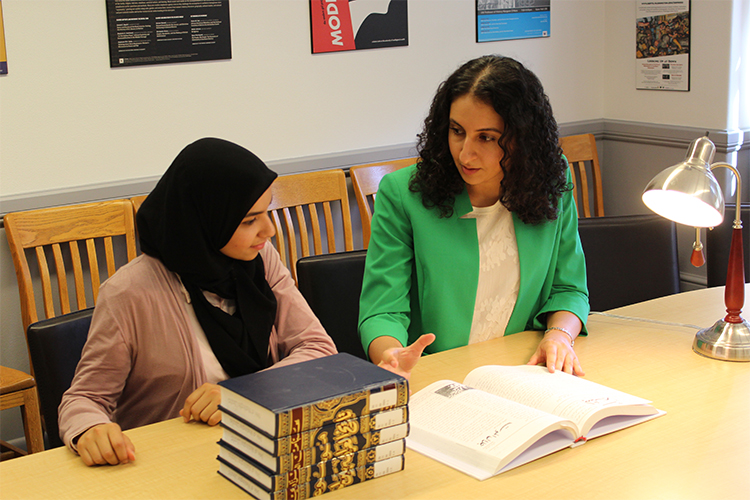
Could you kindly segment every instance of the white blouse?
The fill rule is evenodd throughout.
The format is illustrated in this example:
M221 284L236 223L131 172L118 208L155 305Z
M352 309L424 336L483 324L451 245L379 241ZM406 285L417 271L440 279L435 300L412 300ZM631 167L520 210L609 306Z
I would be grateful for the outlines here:
M517 299L520 282L520 272L517 242L511 213L499 201L491 207L473 207L473 211L463 217L476 219L479 247L479 278L473 318L470 334L469 344L503 336Z

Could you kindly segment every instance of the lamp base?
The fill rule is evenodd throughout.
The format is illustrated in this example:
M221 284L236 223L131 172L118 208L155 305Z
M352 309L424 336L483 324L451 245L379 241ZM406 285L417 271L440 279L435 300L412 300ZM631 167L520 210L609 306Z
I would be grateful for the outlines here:
M699 331L694 340L693 349L696 353L710 358L727 361L750 362L750 324L743 319L742 323L729 323L721 319L711 327Z

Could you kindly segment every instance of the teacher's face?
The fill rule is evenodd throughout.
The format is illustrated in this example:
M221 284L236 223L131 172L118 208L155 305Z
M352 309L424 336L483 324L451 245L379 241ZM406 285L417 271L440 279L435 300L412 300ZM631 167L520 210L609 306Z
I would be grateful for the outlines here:
M260 251L275 234L275 230L268 213L268 208L272 198L270 187L253 206L235 231L231 239L220 251L225 255L236 260L249 261L255 259Z
M499 198L501 181L504 175L499 163L504 154L498 142L504 131L504 122L491 106L470 95L465 95L455 99L450 107L449 147L456 166L467 187L473 206L488 206L494 204Z

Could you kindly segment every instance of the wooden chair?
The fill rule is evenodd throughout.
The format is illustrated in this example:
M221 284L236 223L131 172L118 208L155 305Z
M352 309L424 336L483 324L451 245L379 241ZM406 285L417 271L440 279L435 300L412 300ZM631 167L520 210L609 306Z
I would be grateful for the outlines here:
M273 198L269 207L269 211L276 230L276 235L273 240L282 260L290 270L292 276L297 284L296 265L298 255L305 256L336 252L335 229L331 207L332 202L338 202L341 211L344 242L344 250L348 251L353 250L353 238L345 173L341 168L323 171L279 176L271 186ZM323 251L321 227L319 210L323 211L327 250ZM310 245L310 236L312 236L312 249ZM299 248L297 241L299 236Z
M148 195L138 195L140 196L135 196L131 198L130 199L131 202L133 207L134 214L137 213L144 200L145 200Z
M592 134L583 134L570 136L560 137L560 145L569 163L574 185L573 194L577 204L579 217L591 217L593 212L593 216L604 216L602 181L595 139ZM589 174L591 178L591 187L589 183ZM590 201L593 193L593 203Z
M100 283L113 274L118 266L133 259L136 255L135 235L132 204L129 200L108 201L5 214L4 224L18 280L23 328L25 333L31 324L39 320L36 295L41 295L43 302L42 313L44 318L50 318L76 310L84 309L96 303ZM115 258L113 240L116 236L124 240L127 260ZM39 281L35 292L35 280L30 268L29 257L37 260ZM72 280L75 296L75 304L71 303L68 280ZM107 269L100 269L99 256L103 251ZM56 283L57 293L53 295L53 276ZM54 267L48 263L48 254L53 258ZM85 246L85 256L80 255Z
M21 449L4 441L0 441L0 446L3 458L12 458L42 451L44 450L44 441L36 385L34 378L24 372L6 367L0 365L0 410L4 410L19 407L22 414L27 451Z
M363 238L363 245L364 249L368 249L371 232L371 225L372 213L371 204L374 205L374 200L380 181L384 175L389 173L414 164L418 158L414 157L383 162L360 165L350 167L350 174L358 206L361 219Z

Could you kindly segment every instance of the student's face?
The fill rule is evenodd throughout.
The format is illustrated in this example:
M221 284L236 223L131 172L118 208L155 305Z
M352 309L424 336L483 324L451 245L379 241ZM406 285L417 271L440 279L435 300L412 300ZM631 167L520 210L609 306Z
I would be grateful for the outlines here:
M504 130L504 122L492 107L470 95L465 95L454 99L450 110L449 147L456 166L467 187L472 203L476 204L473 194L482 193L485 200L491 204L499 199L500 185L503 175L500 163L503 153L498 142ZM488 196L495 199L487 200Z
M253 206L235 231L231 239L220 251L225 255L236 260L249 261L255 259L260 251L275 233L274 227L268 213L268 208L272 198L270 187Z

